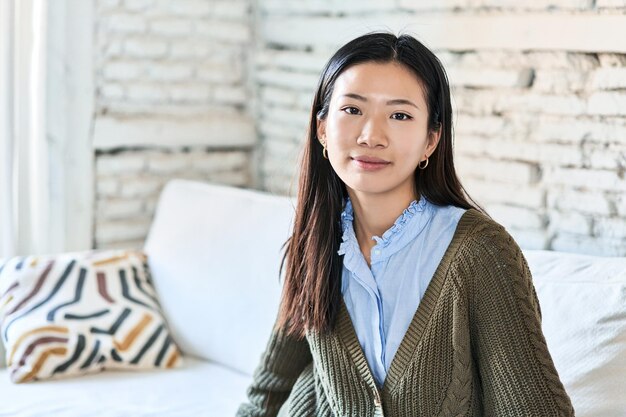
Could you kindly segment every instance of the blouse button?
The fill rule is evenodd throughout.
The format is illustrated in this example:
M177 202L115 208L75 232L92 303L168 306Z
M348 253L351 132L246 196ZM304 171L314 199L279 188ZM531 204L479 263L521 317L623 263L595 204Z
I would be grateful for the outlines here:
M380 250L376 249L374 252L375 255L380 255Z

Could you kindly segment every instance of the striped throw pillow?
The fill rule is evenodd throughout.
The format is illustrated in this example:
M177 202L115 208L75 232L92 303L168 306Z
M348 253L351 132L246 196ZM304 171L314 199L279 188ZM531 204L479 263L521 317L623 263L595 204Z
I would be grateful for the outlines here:
M182 363L180 351L172 339L162 312L151 278L146 255L140 251L110 250L95 250L56 255L15 257L0 265L0 333L6 349L6 360L11 380L16 383L97 372L106 369L137 369L172 368Z

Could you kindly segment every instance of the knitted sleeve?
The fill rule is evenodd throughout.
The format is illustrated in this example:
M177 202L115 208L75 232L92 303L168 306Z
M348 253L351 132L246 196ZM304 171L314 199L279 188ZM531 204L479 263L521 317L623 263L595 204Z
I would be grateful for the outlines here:
M306 337L299 340L293 337L280 334L274 331L271 335L266 348L254 373L252 382L247 391L248 401L240 405L236 417L275 417L283 404L289 396L294 384L304 369L312 360L308 343Z
M541 314L538 300L527 263L518 245L502 226L490 224L478 231L470 241L473 263L473 272L470 314L472 348L481 383L484 414L488 416L574 416L574 411L571 402L560 380L547 347L541 327Z

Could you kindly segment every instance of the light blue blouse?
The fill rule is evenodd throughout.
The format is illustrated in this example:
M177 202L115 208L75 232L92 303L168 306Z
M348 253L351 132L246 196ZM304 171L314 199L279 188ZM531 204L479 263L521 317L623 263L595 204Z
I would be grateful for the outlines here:
M343 237L338 253L344 255L342 275L342 294L361 346L378 385L382 386L390 365L434 273L451 241L459 220L466 210L453 206L437 206L421 196L419 202L414 200L403 212L394 223L381 237L373 236L376 244L371 250L371 270L367 264L358 244L353 226L353 207L348 197L341 217Z

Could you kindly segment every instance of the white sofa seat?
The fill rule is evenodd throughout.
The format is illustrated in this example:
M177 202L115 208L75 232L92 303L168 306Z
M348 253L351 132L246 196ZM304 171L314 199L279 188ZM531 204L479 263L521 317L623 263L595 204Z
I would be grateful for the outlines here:
M245 390L249 382L249 376L207 361L186 356L184 368L143 372L110 371L81 377L16 385L9 382L6 369L0 372L0 416L23 417L128 417L157 416L180 417L203 416L233 416L239 403L245 399Z

